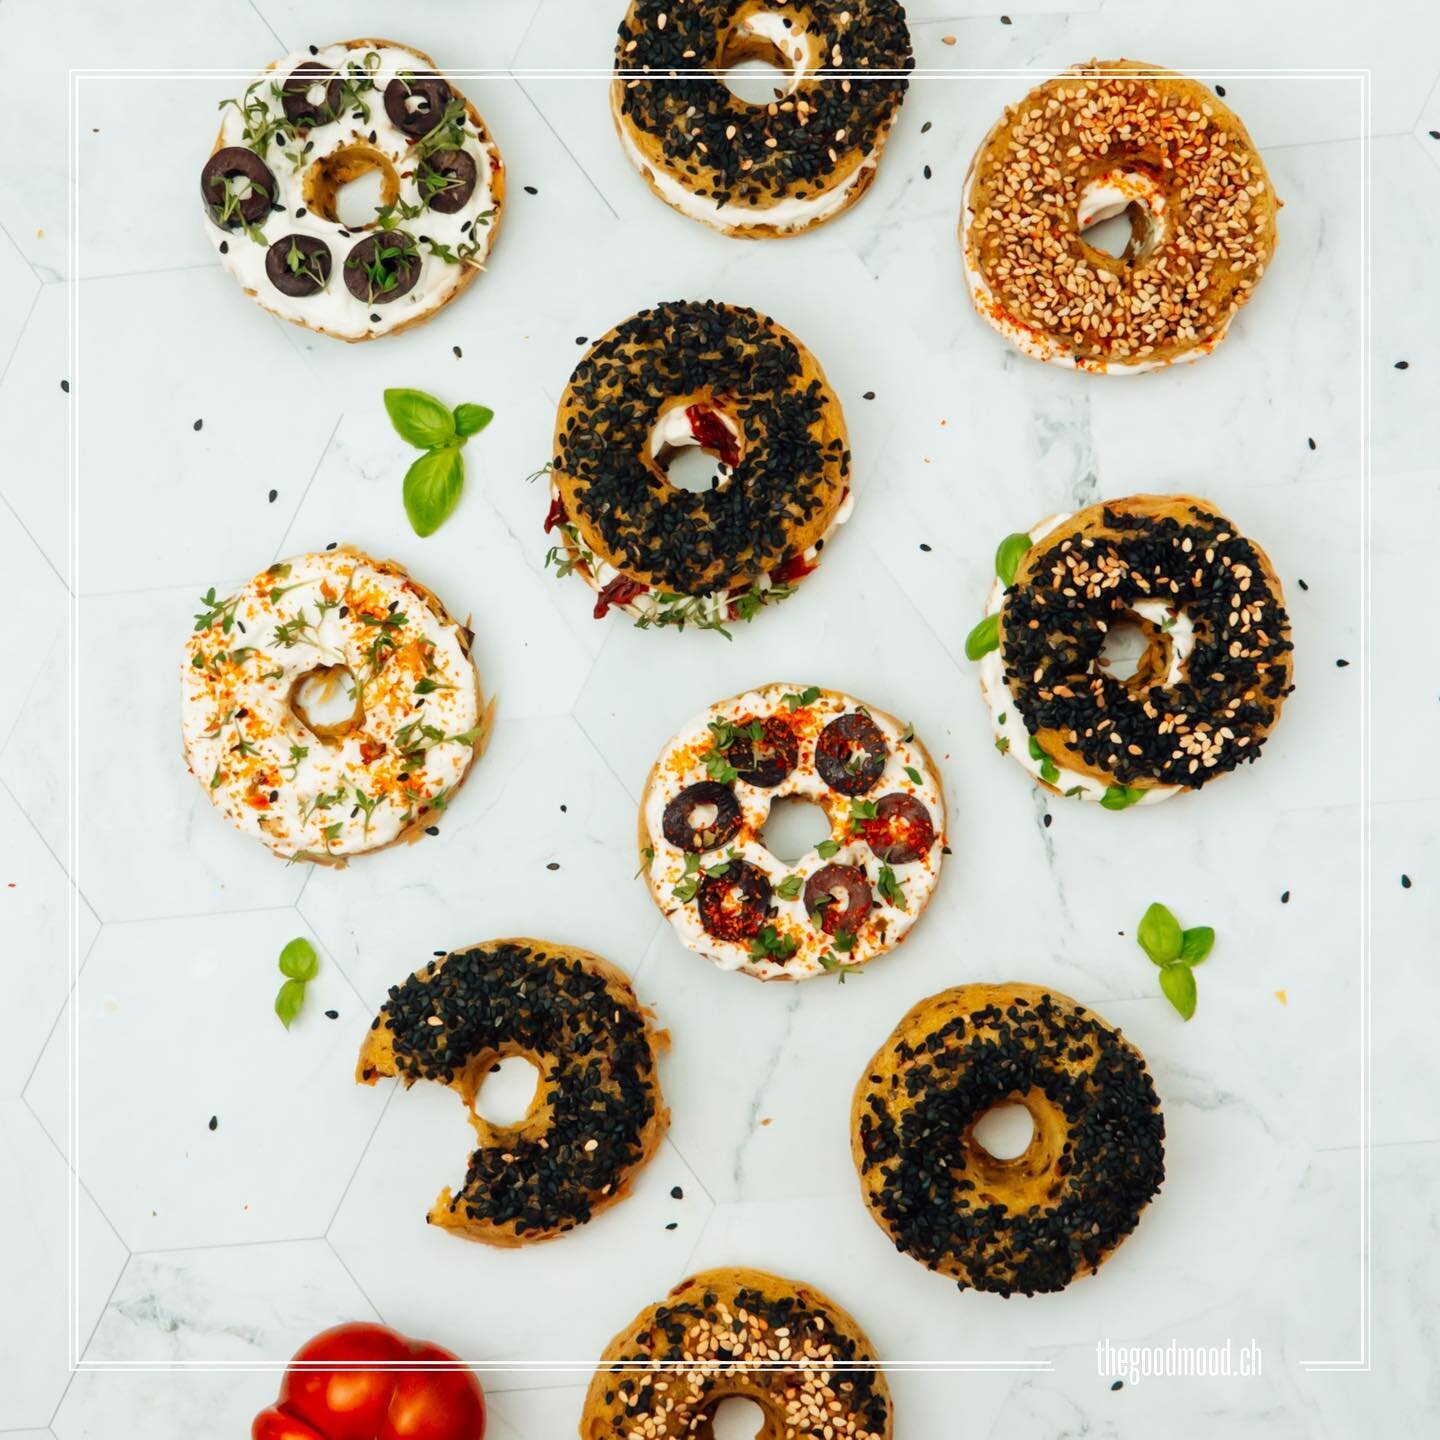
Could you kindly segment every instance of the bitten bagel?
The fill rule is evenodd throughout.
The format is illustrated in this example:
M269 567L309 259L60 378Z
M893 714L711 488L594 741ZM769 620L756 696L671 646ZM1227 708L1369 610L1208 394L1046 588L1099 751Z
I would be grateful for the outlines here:
M1209 502L1192 496L1142 495L1098 503L1072 515L1057 515L1002 542L986 615L967 640L967 654L980 662L980 680L1000 750L1012 756L1042 785L1058 794L1093 800L1113 810L1162 801L1257 759L1292 688L1292 644L1280 581L1265 553ZM1102 650L1113 626L1134 625L1146 643L1137 668L1126 678L1114 674Z
M852 1152L870 1215L902 1252L967 1287L1008 1295L1056 1291L1099 1266L1131 1230L1162 1182L1164 1123L1151 1077L1139 1052L1095 1013L1060 993L1029 985L969 984L945 991L913 1006L872 1059L857 1084L852 1107ZM974 1137L975 1126L991 1109L1014 1102L1028 1109L1035 1130L1027 1150L1014 1159L997 1159Z
M886 1380L865 1334L845 1311L813 1287L753 1269L727 1268L701 1272L681 1282L660 1302L645 1309L608 1344L591 1382L579 1428L580 1440L667 1440L710 1435L714 1411L727 1397L746 1397L758 1405L764 1417L756 1440L891 1440L894 1414Z
M1004 114L981 144L967 177L960 230L967 284L978 315L1020 349L1037 359L1098 373L1127 375L1197 358L1218 346L1237 312L1251 298L1275 251L1278 201L1246 127L1212 90L1183 75L1120 59L1083 65L1039 86ZM1110 255L1084 238L1091 225L1122 213L1129 217L1132 235L1122 255Z
M458 1193L444 1188L427 1217L429 1223L472 1240L505 1248L547 1240L585 1223L626 1195L636 1172L651 1158L669 1123L657 1076L657 1055L669 1037L653 1029L625 974L603 958L572 947L524 938L484 942L433 960L401 984L392 987L361 1049L355 1078L366 1085L397 1074L407 1086L426 1079L452 1087L467 1105L479 1142ZM530 1112L516 1125L498 1126L484 1119L473 1108L481 1084L498 1060L523 1055L540 1073Z

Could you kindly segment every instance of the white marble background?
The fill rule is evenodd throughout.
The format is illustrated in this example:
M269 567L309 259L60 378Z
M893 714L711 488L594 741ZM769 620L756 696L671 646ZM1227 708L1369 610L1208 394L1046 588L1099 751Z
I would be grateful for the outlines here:
M1439 1427L1440 1126L1434 1102L1436 649L1420 625L1433 568L1412 547L1440 517L1434 417L1440 359L1440 14L1429 0L1171 3L911 0L921 65L1053 69L1093 54L1138 56L1226 84L1287 203L1276 265L1220 353L1195 368L1125 383L1059 374L1017 358L973 318L953 233L964 164L1020 77L917 81L870 198L836 224L790 244L751 246L712 235L660 206L622 160L598 80L502 78L469 83L512 170L509 214L489 274L430 326L354 349L273 322L239 294L204 239L193 190L226 80L85 80L80 96L79 274L67 248L66 67L255 67L309 41L393 33L453 68L606 66L622 0L394 0L0 1L7 95L0 107L0 571L13 581L0 686L0 937L9 1012L0 1083L0 1434L61 1440L240 1435L275 1388L271 1366L323 1325L372 1315L487 1362L496 1436L543 1440L574 1433L585 1375L503 1369L526 1357L586 1363L639 1307L696 1266L742 1261L804 1276L850 1306L888 1359L1040 1362L1043 1373L894 1373L899 1438L1420 1434ZM857 517L800 595L726 643L591 621L585 590L543 572L543 490L522 478L547 458L555 400L586 337L659 297L711 295L764 308L812 345L844 401L857 465ZM1122 816L1045 801L992 749L962 638L981 608L996 538L1050 510L1139 488L1207 494L1270 550L1292 601L1299 687L1261 766L1180 803ZM335 539L396 555L476 624L478 662L501 698L495 743L436 839L332 873L285 867L223 826L179 762L175 673L196 594ZM914 999L965 979L1023 979L1061 987L1116 1020L1148 1054L1167 1113L1169 1178L1135 1235L1096 1278L1033 1301L963 1294L892 1251L861 1207L845 1143L849 1092L864 1059ZM714 698L778 676L840 687L913 719L945 772L955 848L930 914L903 950L848 983L762 988L684 953L633 878L633 809L648 760L678 722ZM595 948L627 967L676 1039L662 1076L675 1125L633 1198L581 1232L535 1251L493 1253L426 1229L424 1208L461 1166L469 1132L451 1095L355 1088L351 1057L383 991L432 949L527 930ZM389 384L492 405L459 512L432 540L409 534L398 495L407 456L379 404ZM1113 1392L1093 1364L1099 1340L1262 1343L1261 1379L1152 1381ZM1152 898L1220 933L1190 1026L1169 1011L1130 932ZM296 933L315 941L323 966L291 1033L270 1015L278 948ZM1363 265L1361 93L1356 80L1263 78L1238 71L1294 66L1371 68L1373 252ZM1360 896L1373 883L1371 1213L1364 1210ZM78 824L79 984L65 956L72 814ZM66 720L66 618L78 610L79 733ZM68 516L65 435L79 405L79 507ZM1365 392L1372 396L1369 548L1361 545ZM1301 1362L1364 1357L1367 1373L1315 1374ZM80 1372L69 1367L66 1295L74 1279ZM1375 721L1367 776L1360 721L1368 685ZM66 1222L69 1167L79 1176L73 1255ZM70 302L79 312L78 365L66 356ZM1361 358L1368 273L1374 362Z

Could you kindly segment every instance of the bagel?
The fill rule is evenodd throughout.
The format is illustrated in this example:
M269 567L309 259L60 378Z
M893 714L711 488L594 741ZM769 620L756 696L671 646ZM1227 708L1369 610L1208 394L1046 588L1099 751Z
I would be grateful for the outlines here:
M1164 1122L1151 1078L1140 1053L1097 1014L1060 993L1027 984L969 984L947 990L915 1004L877 1052L856 1085L851 1116L852 1154L870 1215L901 1251L968 1288L1008 1295L1059 1291L1080 1275L1093 1273L1130 1231L1164 1179ZM1013 1159L996 1159L974 1136L975 1125L986 1113L1009 1102L1025 1106L1035 1127L1028 1149Z
M454 1088L466 1105L479 1141L458 1194L445 1187L426 1218L429 1223L469 1240L509 1248L554 1238L593 1218L629 1193L633 1177L650 1159L669 1125L657 1074L658 1052L668 1045L668 1034L655 1031L624 973L606 960L581 949L522 937L480 943L432 960L389 993L360 1050L355 1079L367 1086L397 1074L407 1087L424 1079ZM498 1060L523 1055L541 1075L528 1114L516 1125L493 1125L474 1109L479 1088Z
M581 1440L664 1440L668 1437L709 1436L715 1409L730 1397L744 1397L756 1403L765 1415L755 1440L891 1440L894 1414L887 1384L868 1339L850 1315L813 1287L753 1269L731 1267L697 1273L673 1288L662 1302L646 1308L608 1344L589 1386L579 1429Z
M757 0L633 0L619 30L610 110L626 155L656 195L677 211L734 237L771 238L800 233L844 213L869 188L908 84L905 74L853 80L827 76L826 71L908 72L914 63L904 8L897 0L817 0L776 8ZM718 72L750 59L768 60L788 74L788 82L772 103L751 104L731 91Z
M788 331L755 310L713 302L668 302L625 319L592 346L576 367L559 405L551 470L551 502L544 529L560 536L546 559L562 574L578 573L596 594L596 619L617 608L640 624L719 629L787 596L818 566L826 541L851 513L850 455L842 409L813 355ZM665 472L677 449L698 445L721 463L712 489L696 493L670 484Z
M773 683L714 704L680 730L656 758L642 794L639 821L641 861L652 897L685 945L727 970L740 970L761 980L793 980L857 968L901 943L927 906L938 878L946 843L944 787L930 755L908 724L840 692ZM774 801L794 796L821 807L830 821L831 836L791 864L780 861L764 844L763 832Z
M1208 501L1191 496L1139 496L1097 503L1074 514L1053 516L1002 545L1023 550L1011 582L997 574L984 620L967 643L967 654L980 661L980 679L999 749L1013 757L1045 788L1057 794L1098 801L1110 810L1159 802L1257 759L1292 687L1292 647L1281 584L1266 554ZM1109 627L1127 621L1137 626L1148 644L1136 672L1125 680L1108 673L1101 654Z
M224 120L200 180L208 232L227 269L262 307L280 318L352 343L399 332L430 318L467 288L483 267L499 229L505 190L504 163L478 112L437 70L427 54L391 40L358 39L292 53L268 66L239 99L223 101ZM347 184L371 172L379 174L382 200L374 219L361 226L341 222L336 199Z
M1002 116L979 147L966 178L960 233L967 285L979 316L1024 352L1037 359L1096 373L1133 374L1199 358L1219 345L1236 313L1252 296L1275 250L1278 202L1259 154L1239 118L1208 88L1182 75L1136 61L1090 61L1042 84ZM1132 236L1122 256L1112 256L1084 239L1089 226L1125 212Z
M485 703L471 655L472 634L398 564L343 547L275 563L233 594L221 599L211 587L187 642L181 671L183 744L187 766L230 822L286 859L342 865L347 858L420 836L457 791L487 740L494 702Z

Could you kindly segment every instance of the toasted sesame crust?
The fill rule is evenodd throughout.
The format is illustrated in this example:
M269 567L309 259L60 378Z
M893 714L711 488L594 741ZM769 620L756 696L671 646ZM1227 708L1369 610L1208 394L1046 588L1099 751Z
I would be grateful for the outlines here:
M353 344L400 334L424 323L432 318L467 290L484 267L478 264L466 264L454 288L431 306L381 334L345 335L300 318L285 314L269 303L262 293L251 287L242 287L244 292L271 315L303 328ZM489 243L486 258L493 252L503 222L506 170L499 149L474 104L452 84L453 95L464 100L469 121L485 136L497 162L489 178L494 211L489 226ZM387 47L409 51L431 71L441 74L434 60L426 53L405 43L376 37L368 37L339 42L348 50ZM211 152L217 153L224 145L224 128L222 124ZM265 65L263 74L274 71L279 64L278 60ZM338 269L331 279L338 281Z
M812 1286L749 1268L727 1267L698 1273L677 1284L662 1301L645 1309L607 1345L590 1385L579 1427L580 1440L656 1440L706 1434L705 1421L724 1398L740 1396L755 1400L766 1416L756 1440L892 1440L893 1408L883 1370L875 1363L873 1346L850 1314Z
M1164 1119L1141 1053L1093 1011L1057 991L1028 984L967 984L931 996L911 1008L861 1073L852 1101L851 1150L870 1215L899 1249L960 1285L1003 1294L1053 1292L1099 1267L1131 1230L1163 1180ZM1014 1102L1026 1107L1035 1126L1031 1145L1019 1157L998 1160L973 1138L973 1127L991 1108ZM948 1157L943 1172L933 1165L936 1153Z
M1025 553L1000 611L999 634L1007 685L1035 740L1065 770L1140 790L1176 785L1195 789L1256 756L1276 724L1293 683L1293 650L1281 582L1264 550L1246 537L1210 501L1191 495L1140 495L1096 503L1074 514ZM1206 673L1198 647L1179 686L1167 686L1152 665L1125 682L1111 682L1093 674L1067 699L1054 694L1055 679L1046 672L1046 684L1034 684L1030 643L1039 615L1028 602L1056 596L1049 568L1060 555L1135 555L1135 563L1110 572L1129 593L1143 580L1146 597L1173 598L1205 619L1201 643L1220 645L1225 672ZM1098 723L1123 742L1099 748L1061 714L1080 724L1086 685L1094 687L1107 716ZM1082 610L1091 617L1108 614L1115 601L1108 576L1084 594ZM1158 549L1159 561L1131 549L1136 543ZM1062 786L1036 781L1057 794ZM1157 631L1150 638L1169 644Z
M1182 75L1138 62L1096 60L1044 83L998 120L972 160L959 231L981 317L1028 353L1085 369L1113 373L1162 366L1206 353L1220 343L1234 314L1250 297L1274 254L1278 202L1258 153L1240 119L1208 88ZM1077 204L1086 183L1118 168L1148 176L1160 198L1165 233L1153 247L1132 259L1109 255L1083 240Z
M577 366L558 406L552 482L584 545L605 563L651 590L695 596L747 582L813 545L831 527L848 489L850 458L843 411L815 356L788 330L754 310L712 302L668 302L628 318L594 343ZM721 490L694 494L671 487L649 447L650 432L661 414L687 402L712 406L726 413L741 429L741 459ZM669 523L663 537L653 526L658 506ZM785 462L771 452L772 444L786 446ZM681 373L693 378L690 385L674 384Z
M418 1079L433 1080L455 1090L465 1104L479 1142L462 1192L442 1189L426 1221L464 1238L505 1249L550 1240L593 1218L629 1194L635 1176L651 1158L670 1124L657 1079L658 1056L669 1046L669 1033L652 1026L653 1012L639 1004L627 975L610 961L579 948L526 937L516 937L468 945L430 961L391 993L362 1045L356 1067L356 1082L368 1085L397 1074L408 1089ZM598 1145L556 1132L562 1105L574 1126L566 1087L594 1081L574 1072L575 1056L567 1051L519 1043L503 1024L476 1023L475 1016L513 1012L514 998L489 999L480 981L490 967L470 964L475 958L497 960L493 975L497 994L515 989L508 976L518 966L532 999L581 977L600 986L605 1002L594 1023L619 1026L626 1033L611 1050L596 1030L585 1053L604 1067L606 1085L622 1083L610 1067L634 1066L627 1093L645 1112L619 1158L599 1154ZM493 1199L477 1191L477 1165L488 1152L500 1160L506 1180L532 1185L534 1167L553 1154L566 1168L556 1183L570 1194L560 1214L502 1218L485 1212ZM520 1054L540 1071L535 1100L527 1117L515 1126L494 1126L475 1110L475 1097L496 1060ZM423 1031L411 1023L407 1038L397 1046L397 1006L406 1005L409 1021L415 1021L417 1003L426 1010ZM447 967L458 958L469 967L466 982L455 995L441 994L450 978ZM589 1184L581 1170L593 1173L592 1153L609 1178L603 1187ZM461 1034L462 1054L449 1055L450 1031ZM437 993L432 1007L425 998L432 984Z

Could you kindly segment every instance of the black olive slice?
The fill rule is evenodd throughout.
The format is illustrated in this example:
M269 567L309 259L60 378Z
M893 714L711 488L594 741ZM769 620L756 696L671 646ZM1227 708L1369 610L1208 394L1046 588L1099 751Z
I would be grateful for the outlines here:
M300 234L289 234L278 239L269 246L266 256L266 273L274 287L287 296L299 298L315 294L324 288L330 277L332 258L329 246L317 237Z

